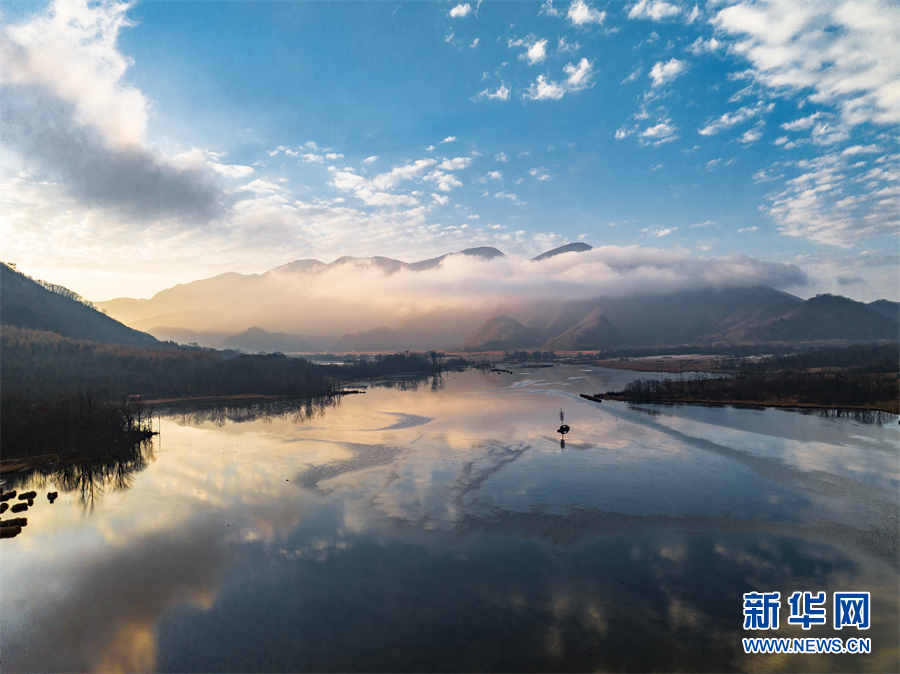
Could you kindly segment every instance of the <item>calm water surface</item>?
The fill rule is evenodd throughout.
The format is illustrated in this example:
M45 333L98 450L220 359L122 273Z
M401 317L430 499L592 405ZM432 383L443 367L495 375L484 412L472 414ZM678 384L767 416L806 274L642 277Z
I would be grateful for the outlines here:
M391 387L374 385L325 409L281 403L158 408L161 435L123 462L7 481L3 488L40 491L21 536L0 542L2 665L3 671L338 671L605 670L898 671L898 488L900 481L897 417L837 419L789 411L591 403L577 395L619 388L635 374L568 365L544 369L510 368L514 374L448 373L441 379ZM864 633L851 628L815 626L807 632L787 624L787 596L797 591L855 591L872 592L872 627ZM869 655L744 655L742 636L872 638ZM782 593L781 630L754 634L743 631L743 592L776 590ZM563 448L556 432L561 407L571 428ZM44 495L53 489L61 493L54 505Z

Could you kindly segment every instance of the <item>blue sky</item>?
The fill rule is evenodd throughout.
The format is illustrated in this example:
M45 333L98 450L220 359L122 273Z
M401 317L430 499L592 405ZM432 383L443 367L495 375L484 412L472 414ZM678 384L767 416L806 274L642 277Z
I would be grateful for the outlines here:
M783 287L801 296L830 291L863 300L898 298L897 216L900 199L897 135L900 110L900 11L896 2L760 3L650 1L606 3L576 2L274 2L2 3L3 61L2 256L28 273L64 284L92 299L147 296L172 285L228 271L260 272L298 258L383 255L411 261L473 246L491 245L523 259L570 241L584 241L617 256L723 264L740 256L799 269Z

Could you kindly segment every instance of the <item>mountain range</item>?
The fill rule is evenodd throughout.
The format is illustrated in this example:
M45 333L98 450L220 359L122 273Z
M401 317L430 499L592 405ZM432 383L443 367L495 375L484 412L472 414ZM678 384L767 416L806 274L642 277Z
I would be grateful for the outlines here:
M558 293L535 282L533 295L506 296L491 274L452 276L451 270L497 269L510 262L500 250L485 247L469 249L413 263L380 256L366 258L342 257L329 264L313 259L300 259L259 274L228 273L168 288L149 299L120 298L96 304L123 323L163 339L252 352L382 351L462 348L471 351L540 348L560 351L691 344L897 340L900 333L900 304L885 299L866 304L838 296L819 296L806 300L758 283L747 285L709 285L683 289L662 287L604 296L604 285L598 281L591 297L572 297L561 281ZM554 282L565 277L592 246L575 242L549 250L515 269L555 269Z

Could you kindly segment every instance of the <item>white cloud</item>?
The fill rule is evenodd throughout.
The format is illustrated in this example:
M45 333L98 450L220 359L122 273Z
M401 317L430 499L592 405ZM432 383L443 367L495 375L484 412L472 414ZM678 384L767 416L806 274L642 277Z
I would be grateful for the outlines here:
M344 154L334 153L327 153L324 157L330 160L334 160L342 158L344 158Z
M762 129L765 123L762 119L753 128L748 130L740 137L739 142L746 144L748 144L758 141L762 136Z
M573 54L583 47L577 42L572 43L568 43L565 37L558 38L557 52L561 54L566 53Z
M300 160L305 163L324 163L324 158L320 155L310 153L308 154L304 154L300 156Z
M452 188L462 186L462 182L458 180L451 174L445 173L436 169L424 177L424 180L435 182L438 190L446 192L450 191Z
M521 202L516 194L504 191L501 191L494 194L495 198L503 198L511 200L514 204L519 205L524 205L524 202Z
M697 132L703 136L715 135L721 131L753 118L759 115L766 114L774 109L774 103L764 104L761 100L754 106L745 106L732 113L725 113L715 121L709 123Z
M557 100L562 98L565 93L565 88L556 82L550 81L543 75L539 75L536 81L529 88L524 95L524 98L535 100Z
M624 84L629 82L636 81L639 77L642 71L640 63L627 77L623 79L621 83Z
M446 171L452 171L465 169L472 163L472 159L468 157L458 157L453 159L444 159L442 163L437 167L440 169Z
M698 57L699 55L705 53L713 53L721 47L722 47L722 43L713 37L706 40L699 36L686 50Z
M74 106L74 121L80 125L89 125L101 130L106 140L120 148L141 147L145 140L149 103L140 91L122 81L131 60L118 50L116 43L121 29L134 25L125 17L130 5L122 3L105 3L99 6L89 6L87 2L58 2L52 4L45 13L22 24L4 26L0 45L0 59L3 63L2 84L40 85L51 90L55 97Z
M841 154L844 156L865 153L878 153L883 151L883 149L876 145L869 145L865 146L855 145L844 149Z
M282 191L283 187L274 183L273 182L261 179L256 179L240 188L241 190L254 192L258 194L273 194Z
M758 231L759 227L757 226L752 226L754 227L742 228L738 229L738 233L751 233L757 231Z
M554 7L552 0L546 0L539 11L539 15L542 14L553 17L557 17L561 16L561 12Z
M792 122L782 124L781 127L790 131L805 130L813 127L817 119L823 116L824 113L820 111L813 114L796 120Z
M530 35L525 38L521 38L516 40L508 39L508 48L523 47L526 49L525 53L519 55L519 60L527 60L529 64L533 65L543 62L547 57L546 47L548 39L537 39L534 35Z
M655 21L660 21L674 17L681 13L681 8L673 4L660 0L640 0L629 10L628 19L649 19ZM692 15L691 22L696 17Z
M542 62L546 59L547 55L546 49L547 39L543 39L535 42L533 45L529 47L525 54L519 56L520 59L527 59L531 65Z
M645 232L652 236L657 237L663 237L668 235L672 233L678 229L678 227L671 228L659 229L654 229L644 228L640 231Z
M900 221L900 170L886 170L878 169L862 172L865 168L849 164L854 156L835 152L813 159L805 159L786 165L797 172L795 177L788 179L781 190L770 195L768 211L778 225L779 231L785 235L805 238L815 242L849 248L866 239L896 234Z
M574 0L570 5L566 16L573 26L583 26L591 24L601 24L605 21L606 12L597 10L592 7L582 0Z
M692 10L686 21L687 24L692 24L699 16L699 9L697 5L695 5Z
M530 175L538 180L542 181L550 179L550 175L543 172L547 170L543 168L533 168L528 171L529 175Z
M502 152L496 155L495 156L495 160L501 162L505 162L509 161L505 153Z
M490 179L501 180L502 180L503 177L502 172L498 171L491 171L486 174L486 177Z
M492 92L487 88L477 94L473 98L473 100L477 100L486 98L492 100L507 100L510 96L510 90L505 85L501 84L499 88Z
M449 17L460 18L466 17L471 11L471 6L468 2L464 4L458 4L449 11Z
M648 143L657 146L677 139L676 132L677 130L668 119L644 130L640 135L642 142Z
M0 27L0 82L4 104L0 110L4 149L16 153L25 168L46 180L60 182L68 193L87 206L117 210L139 221L173 217L187 222L207 221L219 215L224 205L224 193L212 180L213 173L240 172L246 169L212 169L204 163L194 168L179 167L161 153L145 144L149 102L139 90L126 82L124 77L131 60L119 51L117 43L121 29L131 25L127 18L128 3L57 2L22 23Z
M480 40L481 39L476 37L473 41L469 46L470 50L476 48L480 41Z
M839 112L843 124L852 127L868 122L895 126L900 114L900 61L895 54L900 37L895 4L885 2L852 0L847 2L794 3L765 1L753 5L739 4L724 8L713 18L713 24L720 30L738 39L731 49L750 63L749 75L767 87L813 93L804 94L813 104L834 106Z
M717 223L717 221L714 221L708 220L701 223L697 223L690 225L690 228L700 228L718 224Z
M379 156L373 155L363 159L363 163L371 163L377 160Z
M236 179L243 178L255 172L253 168L249 166L237 165L224 165L210 160L206 165L212 170L219 174L229 178Z
M371 180L371 184L378 190L385 190L390 189L397 185L400 181L413 179L420 176L437 163L435 159L422 159L409 164L392 169L389 173L380 174Z
M439 195L433 192L431 195L434 201L441 205L446 205L450 200L449 196L445 196Z
M537 79L523 95L523 98L533 100L559 100L567 93L580 91L593 86L592 80L593 76L593 64L583 57L577 66L569 63L563 69L568 78L562 83L548 80L544 75L539 75Z
M668 83L684 72L686 68L685 62L674 58L665 63L661 62L657 62L650 71L649 76L653 82L653 87L658 87Z
M458 139L454 136L449 136L444 139L445 140L440 141L440 143L449 143L454 142Z
M566 90L570 92L579 91L591 86L590 81L593 75L593 64L583 57L578 65L574 66L570 63L565 66L563 70L568 76L566 82Z

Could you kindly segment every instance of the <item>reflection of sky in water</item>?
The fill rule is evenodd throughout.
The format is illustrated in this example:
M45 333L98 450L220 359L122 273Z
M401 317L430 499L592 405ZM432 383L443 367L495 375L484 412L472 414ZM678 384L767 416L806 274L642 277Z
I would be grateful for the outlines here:
M882 427L776 411L647 406L655 416L621 403L584 401L577 395L620 388L633 373L559 367L539 369L532 375L472 372L445 374L443 389L426 383L414 390L371 388L318 415L163 415L150 466L132 475L131 489L101 494L90 512L64 492L54 506L39 498L20 537L2 542L4 670L241 670L706 669L897 669L897 420ZM758 657L752 661L740 653L741 593L753 590L868 590L873 592L873 658ZM562 450L556 429L561 406L572 429ZM782 629L776 636L809 636Z

